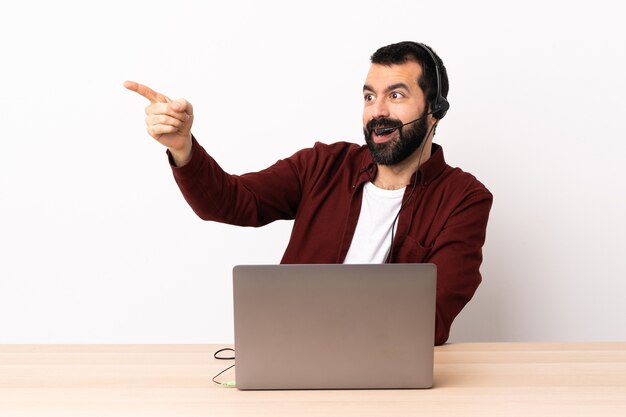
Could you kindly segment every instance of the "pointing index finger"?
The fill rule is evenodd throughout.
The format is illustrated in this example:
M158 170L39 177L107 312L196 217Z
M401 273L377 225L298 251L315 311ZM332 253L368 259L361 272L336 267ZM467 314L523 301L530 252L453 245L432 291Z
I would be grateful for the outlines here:
M157 92L146 86L133 81L124 81L124 87L141 95L149 100L153 103L168 103L172 101L169 98Z

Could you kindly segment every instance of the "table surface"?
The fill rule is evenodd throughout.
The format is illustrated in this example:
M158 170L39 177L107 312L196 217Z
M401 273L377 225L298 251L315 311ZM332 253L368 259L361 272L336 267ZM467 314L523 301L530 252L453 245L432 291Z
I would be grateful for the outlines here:
M232 362L213 360L212 353L224 345L0 345L0 417L39 416L323 416L405 416L409 415L446 416L626 416L626 342L590 343L469 343L449 344L435 348L434 388L426 390L244 391L217 385L210 379ZM233 370L224 373L224 380L235 379Z

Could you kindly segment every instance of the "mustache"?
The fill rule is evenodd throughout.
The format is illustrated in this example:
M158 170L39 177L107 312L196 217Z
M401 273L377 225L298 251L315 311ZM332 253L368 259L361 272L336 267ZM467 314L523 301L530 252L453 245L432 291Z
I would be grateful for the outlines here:
M369 135L377 128L399 128L403 125L402 121L396 119L381 117L382 118L373 119L368 122L365 127L366 130Z

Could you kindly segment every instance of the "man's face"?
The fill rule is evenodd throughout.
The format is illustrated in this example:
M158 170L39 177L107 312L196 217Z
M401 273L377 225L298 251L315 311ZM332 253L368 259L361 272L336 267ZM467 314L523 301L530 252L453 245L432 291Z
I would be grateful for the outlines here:
M424 116L427 110L424 103L424 95L417 82L421 74L421 67L417 62L409 61L403 64L387 66L376 64L372 64L363 89L364 97L363 125L365 139L375 162L382 165L395 165L407 158L421 145L427 133L432 118L427 116L421 120L384 135L378 135L373 131L377 128L399 126Z

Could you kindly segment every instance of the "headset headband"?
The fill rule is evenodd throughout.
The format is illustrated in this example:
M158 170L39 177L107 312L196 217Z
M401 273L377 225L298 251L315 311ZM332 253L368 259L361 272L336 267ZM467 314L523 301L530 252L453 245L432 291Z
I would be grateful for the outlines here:
M434 54L430 48L424 44L417 42L412 42L416 45L425 51L430 57L435 66L435 70L437 82L437 91L435 99L431 103L431 111L434 117L438 119L442 119L444 117L450 106L450 105L446 98L442 94L441 81L441 77L438 63L436 59Z

